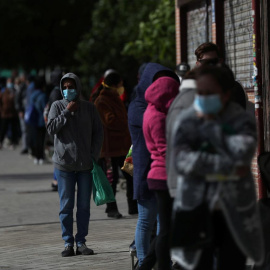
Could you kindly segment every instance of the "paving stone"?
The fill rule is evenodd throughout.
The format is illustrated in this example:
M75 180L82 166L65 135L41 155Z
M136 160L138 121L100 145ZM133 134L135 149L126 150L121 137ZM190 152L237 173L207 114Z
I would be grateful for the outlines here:
M101 270L110 269L125 270L130 269L130 256L128 250L130 244L134 238L137 216L129 216L127 206L125 191L120 189L116 196L119 210L125 217L118 220L107 218L105 211L105 206L97 206L91 200L91 214L89 228L89 233L87 237L87 245L93 249L96 254L91 256L75 256L67 258L61 257L61 252L64 248L64 243L61 238L61 229L58 216L59 206L59 201L57 192L52 192L50 186L53 174L53 165L49 164L38 166L34 165L32 160L25 156L19 154L20 148L13 151L3 148L0 152L0 240L0 270L27 270L38 269L71 270L82 269ZM74 221L74 231L76 231L76 224Z

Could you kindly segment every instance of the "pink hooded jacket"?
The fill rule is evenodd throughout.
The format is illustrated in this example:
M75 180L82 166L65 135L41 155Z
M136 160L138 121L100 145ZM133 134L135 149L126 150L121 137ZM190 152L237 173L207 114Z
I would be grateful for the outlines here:
M179 92L179 83L174 79L170 77L161 77L151 84L147 89L145 93L145 100L147 101L148 105L143 118L143 131L147 147L152 159L151 168L148 174L147 178L149 189L154 190L162 190L167 189L167 183L166 164L165 160L166 156L166 117L170 106L176 96Z

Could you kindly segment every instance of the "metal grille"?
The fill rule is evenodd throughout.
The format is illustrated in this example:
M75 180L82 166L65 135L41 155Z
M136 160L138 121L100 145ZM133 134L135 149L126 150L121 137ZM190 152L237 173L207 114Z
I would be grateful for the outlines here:
M252 19L252 0L224 0L225 30L225 60L227 64L231 67L234 73L237 80L246 88L252 88L253 60L252 36L253 32Z
M196 58L194 53L198 46L204 42L211 41L212 37L212 25L211 6L206 6L205 1L200 3L194 8L188 10L187 15L187 36L188 62L191 67L194 67L196 62ZM208 8L208 14L205 12Z

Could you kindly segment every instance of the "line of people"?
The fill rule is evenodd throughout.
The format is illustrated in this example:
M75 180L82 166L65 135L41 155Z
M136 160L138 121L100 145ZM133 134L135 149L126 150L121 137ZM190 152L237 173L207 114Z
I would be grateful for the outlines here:
M255 189L251 173L251 163L256 147L256 130L254 114L245 111L248 103L244 90L239 83L235 81L233 73L221 60L217 46L212 43L203 43L195 52L197 59L196 67L181 78L181 87L173 71L154 63L149 63L142 74L137 90L137 98L129 105L128 118L133 147L134 179L134 187L140 187L140 195L133 193L138 201L139 216L135 236L135 243L139 263L137 269L152 269L157 261L158 269L245 269L246 258L251 258L257 263L261 263L263 258L262 230L256 202ZM150 239L156 218L158 223L156 236L150 247ZM205 204L208 215L202 216L197 208ZM152 200L148 197L142 197L142 185L149 194L155 195ZM211 235L206 234L205 222L211 226ZM172 259L177 263L172 266Z
M21 154L31 154L34 159L34 163L38 163L42 164L44 161L44 143L46 131L45 124L43 117L43 111L47 101L47 98L44 78L40 76L36 76L29 75L26 80L26 77L23 73L20 77L11 77L6 80L2 80L2 83L0 97L0 143L0 148L2 148L5 137L9 140L7 142L12 150L16 148L20 140L21 140L22 147ZM37 113L36 124L34 126L28 123L25 119L25 113L31 106L35 107Z
M254 116L246 111L247 99L241 85L235 81L233 73L226 65L222 65L217 46L212 43L206 43L199 46L195 53L197 58L196 67L190 71L180 80L176 73L168 68L156 63L147 63L141 70L134 100L130 103L127 111L120 96L124 91L122 77L115 71L111 71L103 77L90 102L80 99L81 85L78 77L72 73L68 73L63 76L60 83L60 89L63 99L57 101L52 104L49 112L47 126L48 133L54 136L54 161L60 199L60 218L65 246L62 256L73 256L75 243L77 255L91 255L95 252L86 245L90 214L90 202L92 183L91 171L93 167L92 160L98 161L106 173L111 165L113 173L112 186L115 196L119 169L123 165L125 156L132 144L133 176L123 173L127 183L127 201L130 215L138 213L134 244L138 259L137 269L152 269L156 263L161 270L176 269L245 269L246 258L251 258L258 263L262 262L263 256L262 231L256 202L255 189L251 171L251 163L256 146L256 129ZM122 218L116 202L108 204L106 210L109 218ZM76 184L77 186L77 234L73 236L73 214ZM172 259L177 263L172 265Z
M159 270L178 269L245 269L246 258L251 258L257 263L262 262L263 256L262 231L256 201L255 189L251 172L251 163L256 147L256 128L254 115L246 111L248 104L247 98L241 85L235 81L233 72L225 65L221 63L218 47L212 43L204 43L198 47L195 53L197 60L195 68L190 71L186 64L177 68L187 74L179 79L176 72L157 63L145 63L139 71L138 83L133 94L134 98L127 108L123 101L125 92L123 79L117 71L111 70L103 76L91 97L91 102L84 100L81 95L82 87L79 79L74 73L58 74L51 101L45 100L43 80L37 80L32 94L27 96L31 83L26 87L27 104L33 103L39 95L39 103L42 108L42 128L36 128L40 138L44 139L45 125L49 136L53 137L54 145L54 152L53 156L55 181L60 199L60 219L65 249L61 253L63 257L78 255L91 255L95 252L86 245L90 216L90 202L92 187L92 160L96 161L103 169L106 174L112 168L111 184L115 196L121 167L132 144L133 177L123 171L123 175L126 180L128 213L132 215L138 213L134 244L138 259L137 269L152 269L157 262ZM108 217L118 219L122 217L116 202L107 204L106 211ZM77 202L77 211L76 215L77 233L73 234L73 212L75 205L75 194ZM36 156L38 163L43 158ZM172 266L172 260L177 262Z

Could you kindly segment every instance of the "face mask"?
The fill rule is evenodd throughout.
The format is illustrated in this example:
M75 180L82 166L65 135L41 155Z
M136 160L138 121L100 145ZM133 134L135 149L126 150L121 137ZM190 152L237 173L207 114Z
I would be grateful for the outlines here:
M72 101L76 99L77 95L77 93L76 89L67 89L63 90L63 92L64 98L68 100L68 101Z
M13 87L13 83L7 83L6 87L12 89Z
M119 87L117 88L117 92L119 95L120 96L124 93L125 89L122 85L121 87Z
M193 104L196 111L205 114L216 114L220 112L223 106L219 96L218 94L215 94L206 96L200 95L196 95Z

